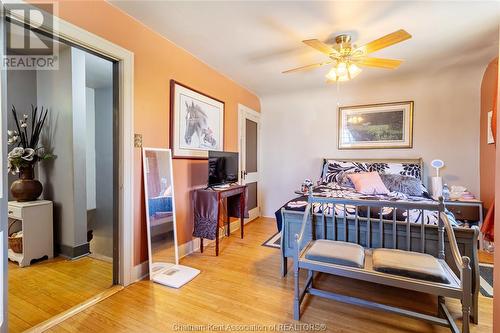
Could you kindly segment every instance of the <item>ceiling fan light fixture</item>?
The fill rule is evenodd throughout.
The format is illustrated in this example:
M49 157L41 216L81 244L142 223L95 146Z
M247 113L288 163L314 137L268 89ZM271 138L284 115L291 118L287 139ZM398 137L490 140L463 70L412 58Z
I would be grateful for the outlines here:
M328 81L347 81L357 76L362 70L356 65L352 63L338 62L335 66L331 68L329 72L327 73L326 77Z

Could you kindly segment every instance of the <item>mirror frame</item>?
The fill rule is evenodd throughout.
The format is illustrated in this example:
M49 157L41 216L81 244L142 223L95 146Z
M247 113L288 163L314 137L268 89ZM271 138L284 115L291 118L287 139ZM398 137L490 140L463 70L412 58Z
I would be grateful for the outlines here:
M143 159L142 164L143 170L144 192L146 214L148 249L148 255L149 277L151 281L153 279L152 268L154 263L153 262L151 246L151 237L149 212L148 191L146 164L147 163L146 154L147 151L165 152L169 154L168 161L169 166L170 170L170 182L172 189L172 209L174 238L175 256L175 263L165 263L159 262L155 264L165 264L178 265L179 259L178 251L177 232L176 217L175 198L175 194L173 176L173 171L172 154L171 149L162 148L142 147L142 157Z

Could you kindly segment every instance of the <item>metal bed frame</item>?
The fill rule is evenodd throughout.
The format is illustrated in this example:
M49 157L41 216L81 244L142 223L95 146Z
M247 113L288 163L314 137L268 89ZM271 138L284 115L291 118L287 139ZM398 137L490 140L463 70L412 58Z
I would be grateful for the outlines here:
M341 302L398 314L404 316L423 320L430 323L448 327L455 333L460 332L452 316L445 303L445 297L460 299L462 303L462 333L469 333L470 327L471 306L473 301L472 288L472 273L469 256L461 256L451 224L445 212L445 208L442 198L437 202L416 203L384 201L359 200L317 197L310 195L299 233L295 235L294 268L294 316L295 320L300 320L300 306L306 294L319 296ZM354 242L360 245L360 221L366 220L366 231L365 246L366 260L370 260L369 250L372 246L370 227L375 222L380 229L378 242L376 247L389 247L395 249L401 248L398 244L396 229L398 224L394 210L392 220L382 219L382 209L386 207L408 211L412 209L434 211L439 214L438 235L438 247L435 256L447 275L449 283L440 283L379 272L369 268L357 268L307 259L305 255L313 243L316 235L314 218L321 218L319 225L323 232L319 233L326 239L327 231L325 208L327 204L356 206L356 213L359 207L367 207L367 218L355 216ZM436 316L421 313L348 296L328 292L314 287L314 278L315 272L319 272L361 280L436 295L438 299L438 307ZM353 238L347 234L352 231L348 228L348 219L345 214L341 217L337 217L333 213L333 240L341 238L346 241ZM460 273L458 278L445 261L445 242L444 237L445 229L454 263ZM412 247L411 223L407 213L405 250L416 252ZM425 254L425 226L422 222L420 229L420 244L417 251ZM384 238L384 228L387 223L391 223L393 242L387 242ZM299 273L301 269L308 271L305 286L301 289L299 285ZM311 214L313 219L309 219L313 204L321 204L321 215ZM380 209L379 218L370 217L371 209ZM339 225L343 225L343 235L338 235L337 229ZM311 221L309 231L312 235L306 235L308 221Z

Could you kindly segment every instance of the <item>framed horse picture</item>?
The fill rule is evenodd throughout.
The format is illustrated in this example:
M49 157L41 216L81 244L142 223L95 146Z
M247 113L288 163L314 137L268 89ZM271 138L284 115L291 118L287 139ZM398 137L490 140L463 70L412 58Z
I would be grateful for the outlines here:
M219 151L223 151L224 125L224 102L209 96L186 86L172 79L170 85L170 96L171 100L170 107L170 144L173 154L173 158L196 159L204 159L208 158L208 150Z

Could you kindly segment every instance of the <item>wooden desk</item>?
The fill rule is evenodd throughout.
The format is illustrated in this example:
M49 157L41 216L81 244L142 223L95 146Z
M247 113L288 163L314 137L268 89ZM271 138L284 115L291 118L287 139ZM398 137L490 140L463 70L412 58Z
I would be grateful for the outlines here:
M221 223L221 210L226 202L226 210L227 236L230 236L230 217L235 217L240 218L240 228L241 238L244 238L244 218L248 217L247 200L247 185L234 185L226 188L214 189L199 189L194 191L194 226L193 237L200 237L200 250L203 254L203 242L204 238L211 239L216 241L216 249L215 247L216 257L219 253L219 228L224 226L224 222Z

